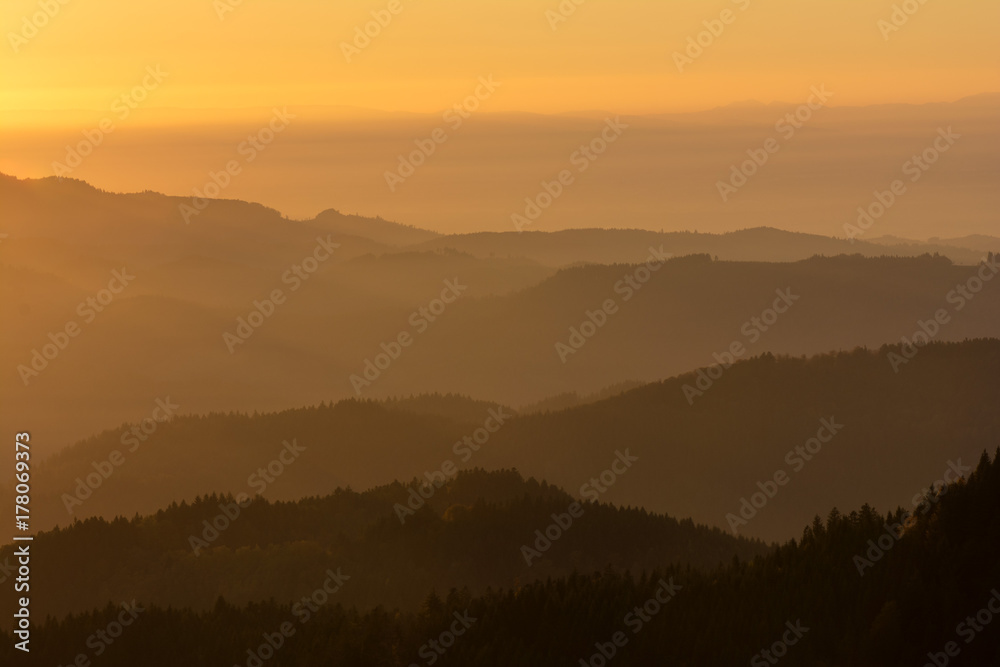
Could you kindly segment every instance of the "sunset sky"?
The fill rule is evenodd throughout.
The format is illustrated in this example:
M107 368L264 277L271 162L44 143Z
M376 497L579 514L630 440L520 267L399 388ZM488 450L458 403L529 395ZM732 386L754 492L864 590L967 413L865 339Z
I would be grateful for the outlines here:
M348 63L340 45L390 2L358 0L245 0L224 13L225 0L175 0L165 3L118 0L68 0L41 28L23 41L24 18L40 12L38 0L5 0L0 14L6 45L0 52L0 111L31 110L106 109L116 97L141 82L146 67L159 65L170 77L147 102L152 107L226 109L280 105L339 105L391 111L436 112L469 94L479 76L493 74L505 87L491 104L491 111L562 112L597 108L629 113L703 109L746 99L796 101L811 84L823 82L838 92L837 105L943 101L1000 89L996 28L1000 23L1000 4L993 0L929 0L896 31L881 31L877 21L891 19L892 0L737 0L587 0L553 29L550 24L559 0L400 0L401 11ZM679 73L672 56L725 9L735 18L700 56Z

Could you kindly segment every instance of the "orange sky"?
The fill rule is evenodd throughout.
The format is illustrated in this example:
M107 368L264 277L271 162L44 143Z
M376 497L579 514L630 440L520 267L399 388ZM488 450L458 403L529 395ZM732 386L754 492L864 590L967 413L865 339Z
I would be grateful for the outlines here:
M106 0L4 0L0 15L7 45L0 50L0 112L30 109L108 109L113 100L142 81L146 67L158 65L170 76L142 103L151 107L228 108L281 105L342 105L384 110L434 111L449 107L471 92L479 76L493 74L504 86L490 103L490 111L560 112L595 108L634 113L705 108L746 99L796 101L810 85L822 82L837 92L837 105L950 100L1000 88L996 27L1000 24L1000 4L994 0L926 0L898 31L879 30L878 20L890 20L896 0L586 0L553 29L550 24L561 0L246 0L173 0L164 3ZM732 22L680 73L672 55L726 9ZM392 18L368 46L346 58L342 48L371 17L372 10ZM39 14L46 3L59 9L52 17ZM34 14L41 28L24 27ZM398 1L396 15L385 9Z

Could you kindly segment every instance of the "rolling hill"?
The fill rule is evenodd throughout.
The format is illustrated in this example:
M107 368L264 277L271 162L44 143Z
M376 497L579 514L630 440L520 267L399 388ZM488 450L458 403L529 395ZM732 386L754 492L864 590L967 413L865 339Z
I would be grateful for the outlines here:
M923 346L905 365L895 359L905 351L899 345L798 358L764 355L647 384L597 402L556 411L515 416L496 404L426 399L422 411L400 409L397 404L355 400L266 414L180 414L163 423L127 424L80 442L41 463L37 475L46 482L34 491L33 520L40 529L92 516L148 514L161 507L212 493L254 493L253 474L277 458L287 441L305 448L297 462L263 490L266 498L282 501L332 493L338 487L371 488L390 478L405 480L475 467L511 468L554 483L585 499L594 494L594 481L626 451L639 460L624 479L599 494L602 500L688 518L738 534L774 540L788 538L824 508L872 502L882 507L908 506L929 479L948 480L984 450L1000 444L1000 340ZM760 508L745 508L742 499L760 505L762 491L770 495ZM779 471L787 477L780 485L773 482Z

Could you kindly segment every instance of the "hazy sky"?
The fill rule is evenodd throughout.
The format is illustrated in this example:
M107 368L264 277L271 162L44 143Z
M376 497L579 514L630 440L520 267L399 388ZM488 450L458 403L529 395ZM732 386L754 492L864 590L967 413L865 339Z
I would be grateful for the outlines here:
M39 0L3 0L0 17L7 44L0 51L0 112L18 109L106 109L116 97L141 82L145 68L158 65L170 76L148 101L149 106L205 108L322 104L408 111L434 111L448 107L473 91L477 77L491 74L504 85L489 110L553 112L602 108L627 113L705 108L747 99L796 101L810 85L823 81L838 91L837 105L939 101L1000 89L997 39L1000 5L996 0L908 0L918 10L891 33L878 20L891 20L895 0L584 0L581 5L565 0L576 11L555 24L560 0L399 0L395 16L386 12L390 0L172 0L166 3L113 0L41 0L59 9L51 18L42 15ZM680 73L673 55L726 9L732 22ZM346 58L340 43L351 42L375 11L392 17L366 47ZM41 28L24 27L34 14Z

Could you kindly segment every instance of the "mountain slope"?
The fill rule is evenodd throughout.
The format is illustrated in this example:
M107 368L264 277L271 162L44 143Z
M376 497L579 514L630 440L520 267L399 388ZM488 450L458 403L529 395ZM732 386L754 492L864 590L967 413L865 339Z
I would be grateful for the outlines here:
M323 230L345 235L356 236L370 239L379 243L392 246L406 246L428 241L438 236L437 233L411 226L387 221L379 217L375 218L368 218L356 215L345 215L333 209L329 209L320 213L313 219L309 221L311 225Z
M691 518L698 522L768 539L785 539L823 508L873 502L881 506L907 505L928 478L938 479L1000 441L1000 340L926 346L895 374L891 355L903 352L899 346L798 358L764 355L734 364L709 386L694 373L652 383L601 401L561 411L515 416L496 406L457 422L439 414L415 414L370 402L345 401L337 404L261 415L177 416L136 445L131 424L83 441L41 464L38 476L46 481L33 492L33 519L40 528L82 517L145 514L169 503L215 492L252 492L251 475L277 457L285 442L295 440L305 451L265 492L271 500L330 494L337 486L370 487L388 478L408 479L446 469L449 461L457 471L475 466L513 468L559 485L584 498L594 495L594 482L624 451L639 459L626 476L598 496L603 500ZM776 493L744 523L732 522L727 515L741 516L742 501L759 493L758 482ZM103 481L94 476L116 450L125 459ZM780 470L788 476L779 489L772 481ZM88 494L87 475L99 485ZM830 443L808 443L818 434ZM687 386L705 391L693 396Z
M666 562L711 569L734 558L749 559L768 550L762 542L731 537L718 530L638 510L588 503L578 506L563 490L523 478L514 471L488 473L473 469L432 490L422 507L406 499L406 488L398 482L362 493L339 489L333 495L277 504L259 499L239 505L234 497L206 497L189 504L173 505L146 517L110 522L91 520L35 537L33 566L50 574L33 588L37 601L31 612L58 616L88 610L97 604L135 597L154 604L209 609L219 596L240 604L265 599L293 601L312 590L306 586L331 567L343 568L356 583L342 601L365 608L386 605L417 609L429 591L464 586L477 593L573 572L604 569L642 571ZM556 514L567 528L554 544L526 556L521 545L537 545L535 530L548 530ZM10 560L14 547L0 548L0 564Z
M1000 597L1000 524L994 519L1000 508L1000 449L992 460L983 452L974 471L930 496L912 518L898 511L883 515L866 505L845 515L832 509L825 522L817 516L800 537L770 554L705 572L664 564L651 572L624 574L608 569L520 585L475 596L465 587L427 596L419 612L401 612L380 608L365 612L345 607L356 589L370 584L361 573L336 572L304 582L305 595L326 587L334 592L309 608L271 601L238 607L220 598L211 611L151 608L102 661L111 666L188 664L194 666L245 663L247 656L276 655L291 665L316 661L377 667L413 664L417 657L443 665L508 666L606 664L613 658L615 665L709 665L764 664L895 666L910 664L977 666L1000 662L1000 637L993 626ZM88 634L111 623L120 610L110 606L88 614L49 621L35 632L44 658L52 664L83 643ZM266 641L281 627L287 628L279 653L267 650L278 640ZM2 641L0 655L13 654L12 641Z

